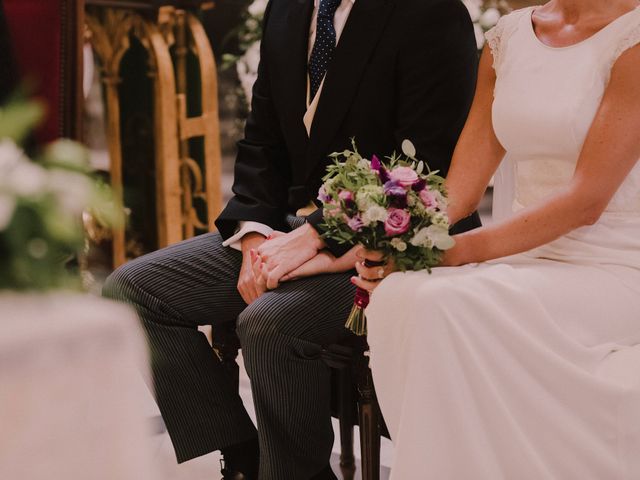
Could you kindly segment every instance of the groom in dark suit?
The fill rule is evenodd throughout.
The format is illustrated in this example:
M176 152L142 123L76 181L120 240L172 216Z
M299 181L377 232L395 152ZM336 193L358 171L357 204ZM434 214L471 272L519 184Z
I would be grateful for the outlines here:
M347 333L343 325L353 302L349 268L335 261L296 281L281 282L282 277L324 251L338 258L345 252L336 245L324 243L317 230L323 216L313 203L331 152L347 149L353 136L362 154L389 155L406 139L413 140L420 158L445 174L472 100L476 76L477 54L473 28L467 12L459 0L271 0L266 10L259 71L244 139L238 144L233 197L217 221L220 234L205 234L138 259L117 270L106 282L105 295L132 303L138 310L150 338L157 400L180 462L220 449L225 458L224 478L280 480L334 479L328 463L334 439L330 417L330 370L322 361L322 347L341 340ZM258 423L256 431L237 393L198 325L236 324L251 385ZM258 250L269 268L264 277L252 274L251 250ZM476 215L455 227L460 231L480 225ZM267 240L275 230L288 233Z

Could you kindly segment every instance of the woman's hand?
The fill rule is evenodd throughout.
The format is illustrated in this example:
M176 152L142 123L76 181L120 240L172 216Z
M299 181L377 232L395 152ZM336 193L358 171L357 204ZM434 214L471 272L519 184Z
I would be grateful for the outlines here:
M325 250L321 251L314 257L298 268L283 277L281 281L290 281L326 273L342 273L354 269L359 257L358 252L363 248L358 246L354 247L342 256L337 258L329 252Z
M358 257L360 261L356 262L356 269L359 275L351 279L353 284L367 291L372 292L379 285L380 281L397 270L393 260L388 260L383 266L369 267L365 267L365 260L377 262L384 260L383 253L376 251L370 251L362 249L359 253Z

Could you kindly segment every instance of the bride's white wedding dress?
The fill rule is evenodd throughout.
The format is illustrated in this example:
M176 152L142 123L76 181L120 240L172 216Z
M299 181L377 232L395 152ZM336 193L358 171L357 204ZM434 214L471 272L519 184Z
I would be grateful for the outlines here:
M636 165L597 224L579 229L554 242L527 253L478 265L436 269L432 272L394 273L379 286L367 311L372 368L380 404L396 448L392 479L485 480L589 480L640 479L640 358L627 354L640 340L640 164ZM493 117L496 134L508 153L497 175L495 215L499 219L542 200L570 181L582 146L605 91L613 64L624 51L640 42L640 8L623 16L584 42L565 48L549 48L536 37L529 8L507 15L487 37L494 56L497 76Z

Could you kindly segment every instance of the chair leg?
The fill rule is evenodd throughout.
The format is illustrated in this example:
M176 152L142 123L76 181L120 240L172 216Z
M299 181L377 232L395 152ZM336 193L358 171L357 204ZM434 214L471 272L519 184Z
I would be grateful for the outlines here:
M239 390L239 367L236 360L237 360L240 345L234 330L226 326L219 328L214 328L212 332L212 338L213 350L218 357L234 387L234 391Z
M353 443L354 420L353 415L354 410L353 389L350 368L344 368L338 372L340 387L340 395L338 408L339 410L340 433L341 447L340 464L343 480L353 480L355 475L356 470Z
M374 390L371 370L368 367L368 357L366 369L362 374L358 385L359 399L358 403L359 409L359 418L362 464L362 480L380 480L380 436L379 415Z

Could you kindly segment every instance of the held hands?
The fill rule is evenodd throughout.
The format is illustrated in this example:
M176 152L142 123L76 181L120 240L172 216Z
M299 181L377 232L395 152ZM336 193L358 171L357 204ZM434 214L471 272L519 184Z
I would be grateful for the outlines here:
M311 225L306 224L286 234L276 232L256 249L250 260L255 281L260 288L271 290L276 288L284 276L294 271L316 256L325 244L319 235ZM258 257L260 261L260 266L258 271L255 264Z
M387 262L384 266L367 268L364 264L364 260L380 261L383 257L380 252L368 251L358 245L342 256L337 258L327 251L322 249L323 243L316 231L308 224L289 233L275 232L267 239L259 234L248 234L242 240L243 261L238 283L238 289L244 301L249 305L268 290L273 290L282 282L328 273L340 273L349 271L355 267L360 276L351 278L353 284L371 292L377 287L380 281L396 270L394 262Z
M267 290L258 284L254 277L250 252L256 249L266 241L265 237L258 233L249 233L242 238L242 247L243 259L238 281L237 288L243 300L248 304L252 303Z

